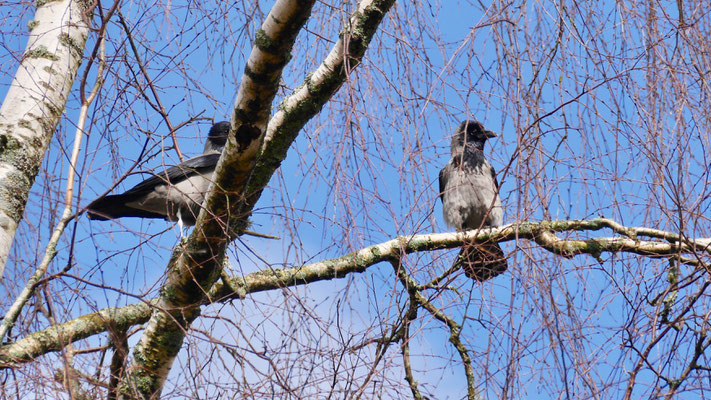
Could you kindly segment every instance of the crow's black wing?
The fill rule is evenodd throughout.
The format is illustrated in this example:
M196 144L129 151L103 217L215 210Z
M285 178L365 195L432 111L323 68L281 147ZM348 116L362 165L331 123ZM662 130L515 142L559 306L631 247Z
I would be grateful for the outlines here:
M152 191L156 186L164 184L175 184L188 178L197 175L209 172L214 169L220 157L221 153L212 153L194 157L176 166L171 167L166 170L151 177L138 184L123 194L128 195L135 195L141 193Z
M439 176L439 192L438 196L441 201L447 184L448 178L447 168L449 164L446 166L440 171Z
M490 171L492 179L494 183L495 188L497 191L497 193L499 189L499 185L495 170L494 169L493 167L490 167Z

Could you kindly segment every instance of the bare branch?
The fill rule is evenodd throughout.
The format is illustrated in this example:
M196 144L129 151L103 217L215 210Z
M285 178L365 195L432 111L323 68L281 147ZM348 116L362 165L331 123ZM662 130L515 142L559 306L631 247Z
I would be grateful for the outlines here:
M511 224L495 229L485 229L460 233L439 233L401 237L356 251L337 258L291 268L262 270L240 277L229 277L224 274L222 282L217 282L200 304L207 304L245 298L249 294L308 284L320 281L342 278L351 273L362 273L369 267L383 261L391 261L406 253L461 247L465 243L492 241L510 241L516 238L528 238L544 244L544 248L557 254L561 253L571 256L578 254L588 254L599 257L602 252L626 252L651 257L675 257L681 252L691 252L697 248L656 241L635 241L618 237L589 239L583 240L557 238L552 232L595 230L604 228L615 221L599 219L587 220L529 222L518 224ZM112 326L125 327L146 322L151 312L151 307L159 300L154 300L147 303L103 310L33 334L14 343L0 347L0 368L6 368L15 363L26 362L42 354L61 349L62 344L58 339L60 331L67 342L73 342L107 330ZM638 227L625 227L618 225L627 232L649 232L648 228ZM709 264L687 258L689 265L702 267L708 271ZM705 243L708 239L690 239L689 243ZM669 232L655 231L661 237L671 237Z

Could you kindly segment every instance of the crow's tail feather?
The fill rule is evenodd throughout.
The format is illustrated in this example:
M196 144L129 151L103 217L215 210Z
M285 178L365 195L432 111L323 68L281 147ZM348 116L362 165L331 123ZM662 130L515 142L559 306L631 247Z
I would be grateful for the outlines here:
M107 220L124 217L159 218L165 219L164 215L127 206L126 204L134 200L132 196L118 195L108 195L95 200L87 206L87 218L94 220Z
M460 265L463 269L466 276L476 280L482 282L497 276L504 272L508 266L504 253L498 243L494 242L488 243L481 243L465 245L460 251L455 263Z

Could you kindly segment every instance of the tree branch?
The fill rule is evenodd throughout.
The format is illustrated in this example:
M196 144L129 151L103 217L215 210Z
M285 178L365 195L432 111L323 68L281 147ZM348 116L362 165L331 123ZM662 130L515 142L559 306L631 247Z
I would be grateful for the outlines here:
M181 348L185 336L192 322L200 314L200 305L205 302L207 293L221 273L225 249L230 240L226 228L231 218L239 218L234 205L238 203L256 161L283 68L287 64L296 36L310 15L314 1L279 0L272 8L259 30L242 78L231 121L231 130L224 150L215 172L215 182L198 217L196 225L187 242L181 242L174 250L168 268L166 281L162 287L158 304L142 336L134 349L134 363L128 371L124 387L136 392L137 397L149 398L158 397L175 358Z
M28 362L43 354L61 350L65 344L75 342L112 329L123 330L135 325L145 323L150 318L153 302L129 305L118 308L107 308L94 313L88 314L62 324L55 325L46 329L31 334L13 343L0 347L0 369L10 367L14 364Z
M240 208L240 214L245 215L249 213L276 170L285 158L288 150L300 131L307 122L316 115L347 79L350 72L360 64L367 48L382 20L394 3L394 0L365 0L360 2L357 10L352 14L339 39L334 45L324 61L316 70L309 74L302 84L280 104L279 109L270 120L265 137L262 153L246 190L248 198ZM239 228L234 231L240 232Z
M618 237L603 237L584 240L557 238L552 232L579 231L594 231L617 224L611 220L599 218L591 220L527 222L478 231L439 233L400 237L353 252L340 257L296 267L280 269L267 269L239 277L224 276L222 282L217 282L203 299L201 305L244 298L249 294L344 277L350 273L364 272L367 268L380 262L395 259L401 254L459 247L466 243L489 241L505 242L521 238L534 238L546 244L545 248L557 254L564 249L567 254L590 254L599 257L602 252L624 252L653 257L676 257L681 253L705 252L711 255L707 244L711 239L688 239L686 244L681 245L659 241L633 241ZM147 321L158 300L152 300L144 303L117 308L108 308L32 334L13 343L0 347L0 368L11 368L14 364L26 362L48 352L60 350L63 343L74 342L111 329L120 329ZM673 233L640 227L621 227L628 233L643 236L642 232L662 238L675 238ZM691 265L705 269L708 274L710 266L708 261L681 257ZM60 332L65 342L59 340Z
M476 389L476 383L473 370L471 357L467 348L461 340L462 327L440 309L433 305L421 292L421 288L413 278L406 273L399 260L393 260L391 263L398 278L403 286L408 291L411 300L426 310L436 319L446 325L450 333L449 340L459 354L463 365L467 383L467 398L470 400L482 400L481 396ZM410 383L412 390L414 384Z
M318 70L309 78L304 86L282 104L281 111L271 119L270 132L260 158L263 162L255 166L282 69L287 61L296 35L308 18L313 1L298 2L283 0L275 4L258 33L256 42L247 64L236 102L229 139L215 173L215 183L187 243L176 247L168 267L169 273L159 301L159 311L155 312L134 352L136 363L131 384L145 396L159 394L173 360L180 348L188 327L199 313L199 307L209 297L208 292L220 275L226 246L246 225L249 214L259 196L286 153L289 146L305 123L318 111L340 86L350 71L361 59L385 12L394 1L363 1L345 28L346 32ZM286 134L275 134L279 128Z

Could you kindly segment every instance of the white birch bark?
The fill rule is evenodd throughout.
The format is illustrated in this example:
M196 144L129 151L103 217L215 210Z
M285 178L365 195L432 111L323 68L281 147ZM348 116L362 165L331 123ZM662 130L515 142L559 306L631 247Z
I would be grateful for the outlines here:
M29 192L41 165L45 153L57 125L78 70L88 33L86 2L74 0L40 2L33 21L28 24L30 31L28 42L18 69L0 109L0 279L3 274L18 224L22 217Z

